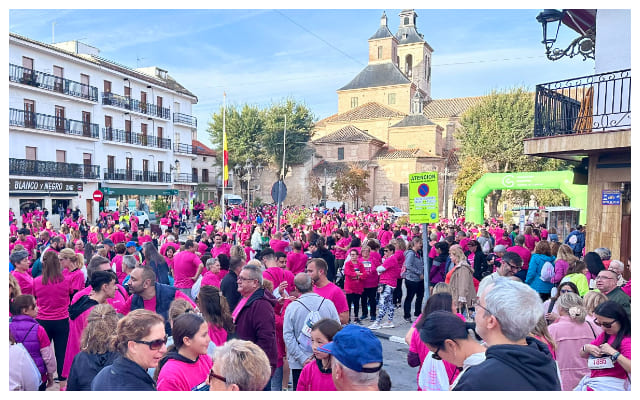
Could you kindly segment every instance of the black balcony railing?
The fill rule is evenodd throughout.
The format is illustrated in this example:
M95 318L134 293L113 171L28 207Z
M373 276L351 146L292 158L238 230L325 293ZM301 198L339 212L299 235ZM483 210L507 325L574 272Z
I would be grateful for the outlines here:
M99 165L94 165L76 164L48 161L44 161L10 158L9 175L13 175L68 178L89 179L99 179Z
M153 104L141 102L141 101L133 99L129 97L123 96L108 92L102 92L102 105L108 105L148 115L155 116L165 119L170 119L170 108L159 107Z
M181 174L176 174L175 177L174 182L185 183L196 183L198 182L197 175L195 175L188 173L179 173Z
M197 118L190 115L179 113L175 113L174 111L173 118L173 122L175 123L179 123L188 125L193 127L197 127Z
M39 88L64 94L97 102L98 100L98 91L97 87L92 86L31 69L28 69L21 66L10 64L10 73L9 77L10 81L20 83Z
M196 150L195 149L192 145L178 143L174 143L174 152L180 153L191 154L197 154Z
M91 123L48 115L31 112L10 108L10 126L17 126L21 127L73 135L94 138L99 138L99 125Z
M169 173L148 171L121 169L106 169L104 172L104 180L118 180L127 181L150 182L158 182L171 183L171 176Z
M103 135L102 136L104 140L114 141L119 142L164 149L171 149L171 140L166 138L159 138L155 136L151 136L133 132L125 132L127 131L111 128L103 128L102 131Z
M584 133L613 130L631 126L631 69L618 71L536 85L534 136L539 137Z

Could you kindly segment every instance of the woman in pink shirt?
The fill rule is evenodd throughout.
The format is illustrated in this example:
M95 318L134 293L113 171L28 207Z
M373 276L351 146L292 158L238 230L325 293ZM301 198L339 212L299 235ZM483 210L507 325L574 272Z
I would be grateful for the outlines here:
M311 343L313 352L314 360L305 365L302 370L297 384L296 391L336 391L332 376L330 355L326 353L316 350L327 343L331 342L334 336L342 327L340 323L332 319L326 318L318 321L313 325L311 333Z
M364 289L363 282L366 278L366 272L364 266L358 259L359 255L357 249L350 249L349 258L344 265L344 273L345 277L344 288L346 295L349 312L353 303L354 317L354 322L358 324L360 323L359 314L360 298Z
M207 350L210 341L207 324L202 317L192 313L188 313L178 316L173 323L172 333L175 345L170 347L158 366L159 371L157 385L158 391L183 391L200 390L207 380L213 361L207 354Z
M71 285L71 280L65 278L62 272L59 256L56 252L48 251L43 255L42 266L42 275L34 278L34 293L39 311L38 314L38 322L45 330L48 336L54 343L58 377L61 378L63 370L68 337L69 335L69 314L68 309L70 302L70 297L74 291ZM72 249L67 249L72 253Z
M221 280L218 275L220 271L220 264L219 257L223 257L225 255L219 255L216 257L208 258L205 265L206 272L204 273L202 278L201 287L208 286L213 286L220 289Z
M196 302L208 326L208 333L211 340L216 346L222 346L227 340L228 335L233 333L235 329L227 301L218 288L213 286L203 286L197 296Z
M66 280L68 280L73 293L72 294L85 288L85 275L81 268L84 267L84 259L82 254L77 254L71 249L66 248L61 250L58 254L61 268L62 268L62 274Z
M370 240L366 245L362 247L361 254L359 262L363 264L366 275L362 283L363 285L363 292L361 297L362 313L361 319L365 319L371 316L371 320L375 322L376 310L376 296L379 277L376 268L382 264L381 258L378 252L379 246L377 240Z
M28 258L29 254L26 250L18 250L11 253L10 258L11 263L14 265L15 269L10 273L15 277L19 284L21 289L22 294L33 294L33 279L29 270L30 263Z

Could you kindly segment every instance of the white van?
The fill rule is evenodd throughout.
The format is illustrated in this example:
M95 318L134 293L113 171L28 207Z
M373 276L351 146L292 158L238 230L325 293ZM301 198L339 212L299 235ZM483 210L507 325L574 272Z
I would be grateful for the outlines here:
M242 197L238 195L232 194L225 194L224 197L226 204L231 205L239 205L243 203Z
M327 200L325 201L321 201L319 205L317 206L322 207L323 207L329 210L334 209L338 210L342 207L344 203L343 202Z
M382 205L376 205L372 208L372 212L380 213L381 212L387 212L395 217L398 217L408 215L408 213L403 211L399 208L394 206Z

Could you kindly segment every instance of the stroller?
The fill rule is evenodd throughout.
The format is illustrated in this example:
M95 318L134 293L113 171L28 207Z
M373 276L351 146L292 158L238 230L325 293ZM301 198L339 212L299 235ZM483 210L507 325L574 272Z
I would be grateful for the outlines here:
M185 220L182 220L179 225L179 233L180 235L184 234L188 234L188 232L189 230Z

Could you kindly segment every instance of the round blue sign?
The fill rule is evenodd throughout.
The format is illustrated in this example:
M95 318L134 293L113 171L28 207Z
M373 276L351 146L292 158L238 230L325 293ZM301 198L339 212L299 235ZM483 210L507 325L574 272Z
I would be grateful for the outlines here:
M435 219L436 217L436 213L431 213L430 217L432 218L430 219Z
M429 191L429 187L427 184L423 183L418 188L418 194L422 197L424 197L428 195Z

